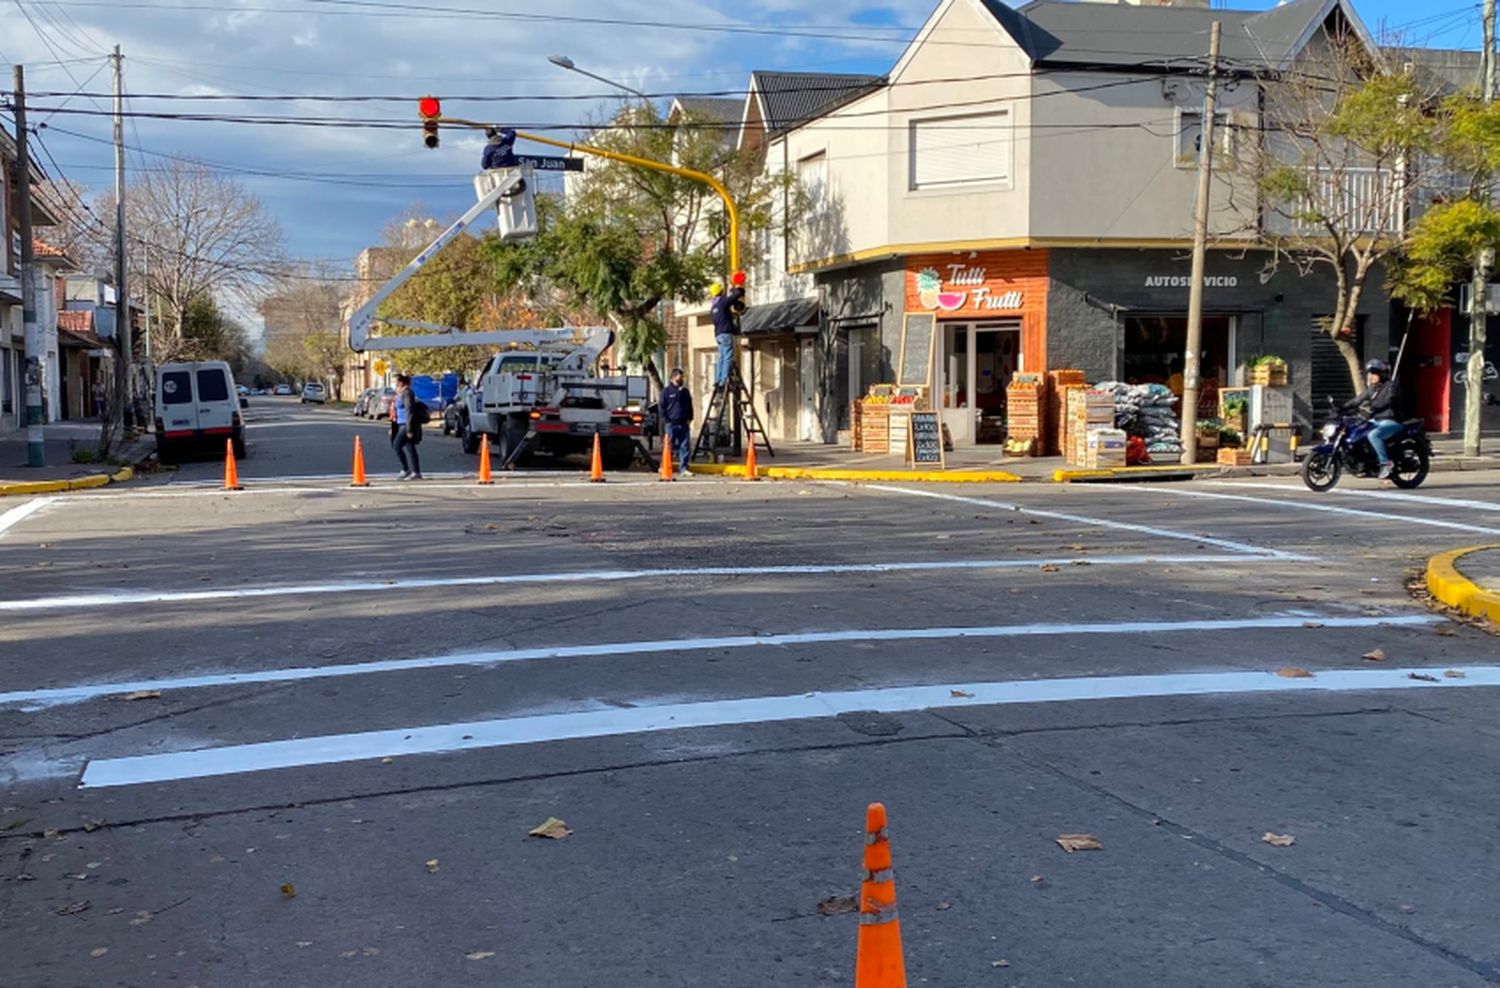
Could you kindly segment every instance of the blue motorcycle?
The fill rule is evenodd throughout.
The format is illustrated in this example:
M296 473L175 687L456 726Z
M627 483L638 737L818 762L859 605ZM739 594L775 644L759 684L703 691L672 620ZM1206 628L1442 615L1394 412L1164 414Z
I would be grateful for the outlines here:
M1330 396L1333 419L1322 427L1320 442L1307 451L1301 467L1301 478L1310 491L1325 492L1336 486L1345 470L1355 476L1370 478L1378 476L1379 464L1374 449L1366 438L1375 423L1367 419L1342 411ZM1421 419L1410 419L1403 422L1401 432L1386 440L1387 451L1391 458L1393 469L1389 479L1400 488L1417 488L1426 478L1430 469L1431 447Z

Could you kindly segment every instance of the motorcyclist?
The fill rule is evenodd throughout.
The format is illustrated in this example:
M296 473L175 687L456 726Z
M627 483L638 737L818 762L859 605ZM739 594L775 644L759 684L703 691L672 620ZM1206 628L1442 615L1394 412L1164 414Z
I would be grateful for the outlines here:
M1366 364L1367 390L1341 406L1345 412L1357 412L1361 418L1373 423L1366 437L1379 458L1379 479L1388 479L1394 469L1384 441L1401 433L1402 426L1397 419L1396 407L1399 397L1399 388L1391 376L1390 367L1383 361L1373 358Z

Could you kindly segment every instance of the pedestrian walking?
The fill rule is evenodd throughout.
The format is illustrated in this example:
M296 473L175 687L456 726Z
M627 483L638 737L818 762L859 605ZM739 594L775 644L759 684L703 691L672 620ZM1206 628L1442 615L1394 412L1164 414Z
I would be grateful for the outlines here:
M694 416L694 407L691 393L684 385L684 371L675 367L671 372L668 386L662 390L659 402L659 414L664 426L664 436L673 458L674 466L679 475L686 475L691 452L691 429Z
M392 403L392 446L402 467L398 480L422 480L418 448L421 438L422 417L418 408L425 409L425 405L417 400L411 387L411 377L405 374L398 374L396 378L397 393Z

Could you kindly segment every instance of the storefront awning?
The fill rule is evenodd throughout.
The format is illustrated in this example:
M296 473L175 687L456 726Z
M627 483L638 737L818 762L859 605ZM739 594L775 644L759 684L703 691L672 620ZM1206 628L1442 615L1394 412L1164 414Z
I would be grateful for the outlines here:
M741 318L740 325L741 333L746 336L766 336L816 332L819 306L816 298L805 298L764 305L752 305Z

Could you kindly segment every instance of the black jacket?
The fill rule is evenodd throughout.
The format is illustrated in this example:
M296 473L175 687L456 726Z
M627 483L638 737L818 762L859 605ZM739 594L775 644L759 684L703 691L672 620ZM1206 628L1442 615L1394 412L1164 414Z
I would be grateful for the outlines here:
M694 416L693 398L687 388L669 384L661 393L659 404L661 419L668 424L692 423Z
M735 286L727 294L716 297L711 304L710 313L715 335L732 335L738 333L738 317L745 309L743 287Z
M1394 379L1377 384L1343 405L1344 410L1349 411L1358 410L1361 415L1370 420L1397 420L1397 403L1399 399L1399 389Z

